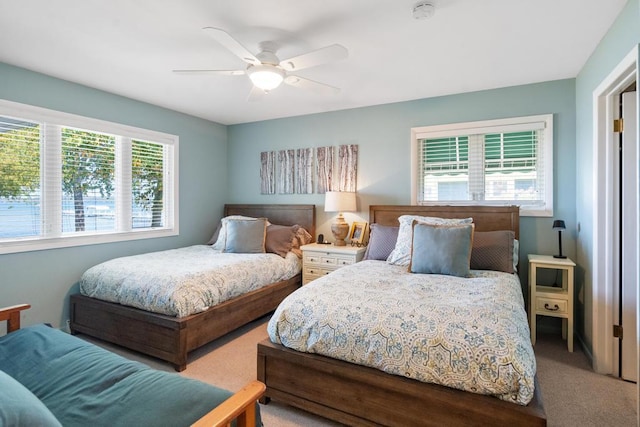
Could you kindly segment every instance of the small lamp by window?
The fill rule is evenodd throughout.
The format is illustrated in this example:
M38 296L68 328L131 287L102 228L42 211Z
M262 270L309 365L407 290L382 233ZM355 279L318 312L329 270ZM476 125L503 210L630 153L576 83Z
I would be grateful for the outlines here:
M555 220L553 223L553 229L554 231L558 230L559 242L559 253L558 255L554 255L554 258L568 258L562 254L562 240L561 235L562 231L566 229L565 222L562 220Z
M330 191L325 193L325 212L338 212L336 219L331 228L335 241L334 246L346 246L345 238L347 237L349 230L349 224L345 221L342 213L356 210L356 192L340 192Z

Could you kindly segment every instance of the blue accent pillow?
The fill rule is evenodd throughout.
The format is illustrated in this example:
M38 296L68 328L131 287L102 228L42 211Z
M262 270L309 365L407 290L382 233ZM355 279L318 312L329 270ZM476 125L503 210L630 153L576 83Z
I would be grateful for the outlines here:
M395 247L387 259L390 264L406 266L410 265L413 227L412 225L414 220L433 225L451 225L470 224L473 222L473 218L445 218L411 215L403 215L398 218L399 222L399 230L397 240Z
M33 393L12 377L0 369L0 426L51 426L62 427L61 424L49 410Z
M473 238L473 224L461 225L434 225L413 221L413 238L409 271L413 273L438 274L467 277L470 271L470 260Z
M267 222L266 218L259 218L254 220L247 220L241 219L229 220L226 225L226 237L223 252L234 253L265 253L265 243Z

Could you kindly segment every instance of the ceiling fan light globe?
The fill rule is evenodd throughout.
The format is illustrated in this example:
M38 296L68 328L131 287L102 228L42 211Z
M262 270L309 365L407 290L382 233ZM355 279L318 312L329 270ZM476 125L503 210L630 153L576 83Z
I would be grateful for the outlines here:
M260 89L267 91L277 88L284 80L284 71L278 68L270 66L259 65L250 67L247 72L253 84Z

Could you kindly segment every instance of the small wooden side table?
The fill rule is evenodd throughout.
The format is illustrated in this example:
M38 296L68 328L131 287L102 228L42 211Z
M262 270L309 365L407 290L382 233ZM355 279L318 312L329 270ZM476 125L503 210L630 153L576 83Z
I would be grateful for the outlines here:
M574 307L574 270L575 264L570 258L557 258L547 255L528 254L529 268L530 308L529 312L530 320L531 342L535 346L536 338L536 325L537 315L549 316L562 318L562 339L567 339L568 351L573 353ZM537 284L537 272L539 268L562 270L562 287L557 287Z

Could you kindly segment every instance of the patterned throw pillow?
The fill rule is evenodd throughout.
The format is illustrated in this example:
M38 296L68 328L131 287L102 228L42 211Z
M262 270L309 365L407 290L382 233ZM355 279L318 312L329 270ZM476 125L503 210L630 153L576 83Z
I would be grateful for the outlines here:
M489 270L500 271L510 273L514 273L514 248L515 232L508 230L501 230L503 231L476 232L474 236L470 267L477 270Z
M373 223L370 227L370 231L369 242L364 257L365 260L386 260L395 247L399 231L399 227L395 226L385 226Z
M439 274L465 277L469 276L471 251L473 239L473 224L459 225L432 225L414 221L412 250L409 268L410 273Z
M408 266L411 258L411 249L413 233L412 224L414 220L433 225L449 225L470 224L473 222L473 218L455 219L447 218L429 217L413 215L404 215L399 217L399 223L400 223L397 241L394 249L387 259L387 262L396 265Z

